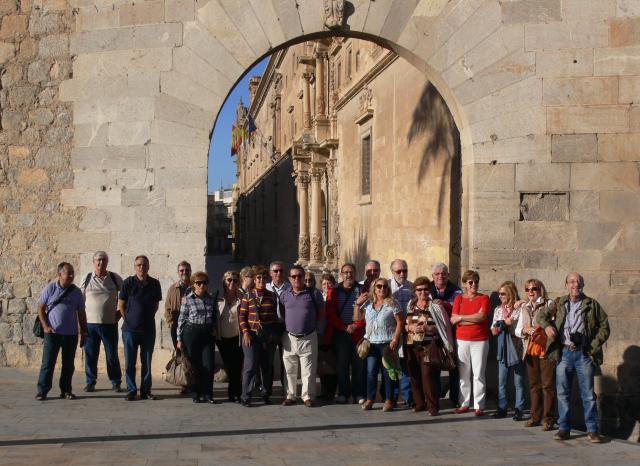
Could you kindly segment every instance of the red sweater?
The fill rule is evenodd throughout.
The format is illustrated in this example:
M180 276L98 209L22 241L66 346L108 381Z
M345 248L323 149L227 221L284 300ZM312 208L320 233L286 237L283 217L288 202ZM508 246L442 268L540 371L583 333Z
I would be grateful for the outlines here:
M490 306L490 301L488 295L479 294L472 300L462 295L456 296L453 306L452 315L469 315L477 313L482 309L487 316ZM477 324L467 325L456 325L456 339L467 341L480 341L489 339L489 329L486 321Z

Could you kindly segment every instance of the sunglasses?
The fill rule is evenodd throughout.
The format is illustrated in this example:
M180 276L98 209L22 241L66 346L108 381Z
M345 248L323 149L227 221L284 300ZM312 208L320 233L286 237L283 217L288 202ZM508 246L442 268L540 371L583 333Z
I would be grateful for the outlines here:
M209 282L207 281L195 281L194 284L198 286L203 286L208 285Z
M535 292L539 291L539 288L537 287L532 287L528 288L525 288L525 291L528 292Z
M229 278L225 280L227 283L238 282L239 280L235 278Z
M185 273L189 273L192 271L189 269L180 269L178 272L182 274Z
M293 274L295 275L290 275L290 278L295 279L302 279L303 277L303 275L301 274Z
M426 292L427 290L427 288L416 288L415 291L418 292Z
M477 284L476 285L480 282L476 280L469 280L466 283L469 285Z
M377 284L374 286L378 289L384 289L388 288L388 285L386 284Z
M408 273L408 269L402 269L394 271L394 273L398 274L403 273Z
M283 269L274 269L270 271L273 273L282 273L283 271Z

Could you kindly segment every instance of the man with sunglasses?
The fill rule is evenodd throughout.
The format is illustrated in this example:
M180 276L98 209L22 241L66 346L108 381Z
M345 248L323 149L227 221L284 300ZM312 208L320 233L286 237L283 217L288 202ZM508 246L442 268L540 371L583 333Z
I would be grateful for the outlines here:
M287 378L287 396L283 402L284 406L295 405L298 368L300 366L302 386L301 397L306 407L313 407L316 393L316 379L318 348L318 340L317 331L318 321L324 319L324 304L321 292L314 287L307 287L304 282L305 272L302 266L296 264L291 268L289 276L291 288L282 292L280 299L285 319L286 331L282 337L284 352L284 366Z
M174 349L179 356L181 350L177 348L177 335L178 319L181 306L184 302L188 291L190 287L191 266L185 259L178 264L177 269L179 279L169 287L165 301L165 311L164 316L166 324L169 329ZM186 386L182 386L179 394L186 394L188 390Z
M556 372L559 429L553 438L562 442L570 438L570 410L573 376L577 375L588 438L591 443L601 443L602 439L598 432L598 416L596 398L594 391L594 377L596 369L603 361L602 347L609 337L610 331L607 314L598 302L583 293L584 279L578 272L571 272L566 276L565 285L569 294L558 299L555 310L544 309L537 317L538 324L543 328L549 340L546 357L551 360L558 361Z
M276 305L277 321L277 325L280 335L284 334L285 328L284 317L281 308L280 297L283 291L292 288L289 282L285 280L287 271L282 261L272 261L269 268L271 281L265 285L267 289L275 294L277 298ZM283 396L286 396L287 391L286 386L286 375L284 369L282 340L278 339L277 345L280 359L280 377Z

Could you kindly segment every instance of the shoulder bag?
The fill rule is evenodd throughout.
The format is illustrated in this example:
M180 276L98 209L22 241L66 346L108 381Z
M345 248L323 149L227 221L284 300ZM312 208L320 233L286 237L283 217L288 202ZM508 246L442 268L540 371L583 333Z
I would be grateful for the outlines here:
M51 303L47 304L45 313L47 314L56 306L75 288L75 284L71 284L68 288L64 289L62 293ZM38 338L44 338L45 333L43 328L38 314L35 319L33 326L33 331L34 335Z

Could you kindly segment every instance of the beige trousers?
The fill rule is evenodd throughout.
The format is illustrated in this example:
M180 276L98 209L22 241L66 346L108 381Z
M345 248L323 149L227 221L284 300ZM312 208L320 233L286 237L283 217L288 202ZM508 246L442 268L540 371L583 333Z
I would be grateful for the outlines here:
M314 332L304 337L300 338L291 335L285 331L282 338L283 346L283 360L287 383L287 399L296 399L298 367L300 367L302 386L301 397L303 401L315 399L318 346L318 341L317 332Z

